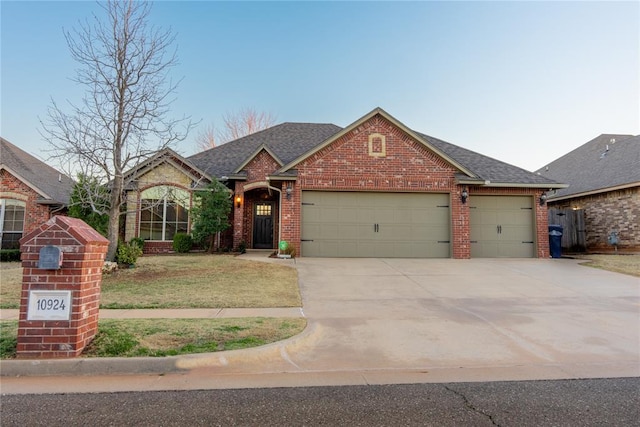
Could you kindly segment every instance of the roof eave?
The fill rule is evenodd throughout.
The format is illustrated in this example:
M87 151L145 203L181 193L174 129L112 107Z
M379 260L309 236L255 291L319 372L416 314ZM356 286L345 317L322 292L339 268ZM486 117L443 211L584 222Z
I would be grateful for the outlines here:
M44 199L52 200L52 197L48 195L48 194L25 178L4 164L0 165L0 170L5 170L18 179L39 195Z
M247 175L245 174L240 173L236 173L234 174L230 174L227 176L227 180L231 180L246 181L247 179Z
M536 188L553 189L566 188L570 185L552 182L546 183L533 183L511 182L493 182L489 180L485 180L480 178L471 178L463 176L456 176L456 184L461 185L472 185L486 187L509 188Z
M508 182L496 182L486 181L482 186L486 187L507 188L505 187L518 188L535 188L551 190L555 189L566 188L570 185L566 184L554 183L530 183Z
M640 187L640 181L636 182L610 187L587 191L559 196L551 196L548 198L548 202L553 202L571 199L589 196L619 190L636 187ZM567 186L562 188L567 188Z
M64 207L67 206L67 203L60 201L49 199L39 199L35 202L41 205L54 206L60 206Z
M184 171L187 176L194 181L200 181L201 178L205 178L211 181L211 176L180 155L170 148L166 148L147 159L129 171L126 176L133 181L137 180L139 177L152 170L163 162L169 163L175 167ZM160 161L156 164L154 164L155 161ZM169 154L169 158L164 157Z

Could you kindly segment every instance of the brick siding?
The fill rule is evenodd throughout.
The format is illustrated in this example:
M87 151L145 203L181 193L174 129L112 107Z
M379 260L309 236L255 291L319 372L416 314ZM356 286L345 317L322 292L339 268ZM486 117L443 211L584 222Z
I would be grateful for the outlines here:
M586 251L612 251L616 249L608 243L608 237L612 231L616 231L619 241L617 249L624 251L640 251L640 186L607 192L566 200L550 203L554 208L577 208L584 209L586 236Z
M25 220L23 236L29 233L51 218L51 211L49 207L37 202L41 197L40 195L6 170L0 171L1 184L0 185L0 198L5 199L13 199L25 202Z

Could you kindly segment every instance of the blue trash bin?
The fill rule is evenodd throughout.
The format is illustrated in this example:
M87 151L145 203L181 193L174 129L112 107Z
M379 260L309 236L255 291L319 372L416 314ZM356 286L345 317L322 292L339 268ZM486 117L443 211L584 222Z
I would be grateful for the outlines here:
M561 258L561 254L562 250L561 246L562 242L563 228L561 225L548 225L549 237L549 244L551 256L553 258Z

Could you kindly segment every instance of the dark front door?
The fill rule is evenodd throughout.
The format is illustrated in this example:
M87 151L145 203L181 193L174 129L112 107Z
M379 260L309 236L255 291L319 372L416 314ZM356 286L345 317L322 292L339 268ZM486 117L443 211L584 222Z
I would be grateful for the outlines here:
M270 202L260 202L255 205L254 210L253 239L253 248L258 249L273 249L273 204Z

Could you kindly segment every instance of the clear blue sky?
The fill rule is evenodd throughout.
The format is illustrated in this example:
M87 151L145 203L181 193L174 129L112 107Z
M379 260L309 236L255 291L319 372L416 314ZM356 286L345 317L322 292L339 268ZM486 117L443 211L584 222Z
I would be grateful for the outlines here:
M180 65L173 70L174 78L183 78L173 110L173 116L189 115L203 124L220 123L223 114L248 107L274 114L279 122L317 122L347 126L376 107L381 107L410 128L533 171L602 133L640 134L640 2L634 2L183 2L155 2L152 12L153 24L171 27L176 34ZM70 79L75 71L61 30L77 27L78 22L102 10L92 2L12 2L1 0L1 136L30 153L45 159L47 146L38 133L39 117L44 118L51 98L60 103L79 100L82 92ZM185 156L196 152L196 131L176 149Z

